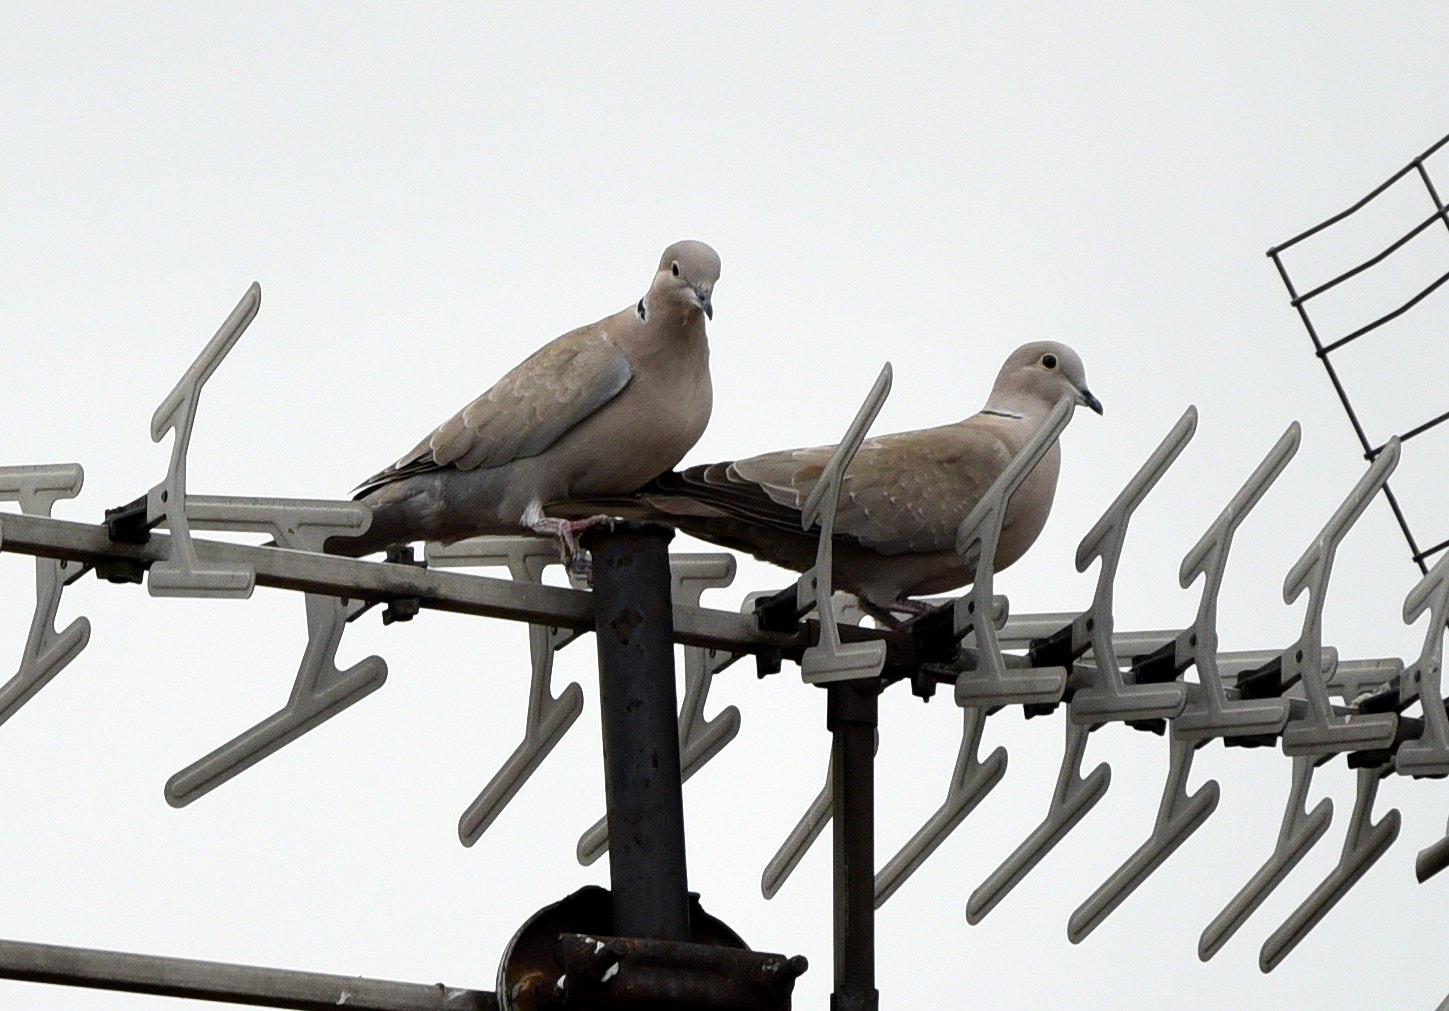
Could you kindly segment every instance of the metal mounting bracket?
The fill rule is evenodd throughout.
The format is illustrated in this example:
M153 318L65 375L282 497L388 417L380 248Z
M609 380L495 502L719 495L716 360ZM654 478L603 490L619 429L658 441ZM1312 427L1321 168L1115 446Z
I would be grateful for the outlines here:
M712 720L704 717L704 709L714 675L738 659L740 655L701 647L684 647L685 692L680 706L679 723L682 781L687 781L735 738L740 729L741 715L737 706L724 707ZM737 570L734 555L725 553L671 554L672 598L676 605L697 606L704 590L729 586ZM608 852L607 818L601 818L579 838L576 851L579 864L588 866Z

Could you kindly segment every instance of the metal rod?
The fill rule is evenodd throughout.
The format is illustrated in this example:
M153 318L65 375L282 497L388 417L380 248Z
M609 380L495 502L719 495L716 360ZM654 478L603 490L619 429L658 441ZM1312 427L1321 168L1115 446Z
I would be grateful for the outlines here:
M1268 254L1272 259L1290 296L1291 304L1295 307L1351 425L1362 446L1366 459L1372 460L1379 450L1373 448L1365 430L1349 398L1347 391L1331 361L1330 348L1324 346L1306 309L1306 297L1300 298L1279 254L1286 247L1351 213L1389 185L1385 183L1383 187L1337 218L1330 220L1283 245L1270 250ZM1406 539L1413 560L1424 574L1429 570L1423 559L1433 551L1421 552L1405 517L1389 486L1385 484L1383 493ZM1447 135L1422 157L1426 157L1449 139ZM1409 172L1413 165L1403 169L1399 175Z
M1446 272L1396 308L1355 331L1325 346L1322 353L1330 353L1405 313L1449 280L1449 272Z
M611 880L615 934L628 937L676 941L690 940L677 704L673 660L672 592L667 545L674 531L659 524L621 523L608 530L600 528L585 534L584 543L592 555Z
M267 1007L319 1011L341 1007L371 1011L497 1011L495 993L434 985L394 982L336 975L14 941L0 941L0 978Z
M1296 305L1305 302L1351 278L1382 261L1442 218L1442 212L1436 210L1411 230L1377 254L1306 293L1295 298L1292 304Z
M594 602L588 592L498 578L246 544L192 538L197 559L203 563L223 560L253 567L257 585L344 598L382 602L413 596L426 608L588 631L594 629ZM154 531L143 545L110 540L106 526L0 511L0 550L79 562L86 565L125 561L143 569L170 556L170 536ZM678 643L741 652L776 650L796 654L810 644L810 630L787 634L761 632L752 615L681 605L674 616L674 632ZM890 638L881 632L856 626L853 633L861 638Z
M1407 174L1415 169L1417 165L1436 152L1449 141L1449 135L1446 135L1407 165L1397 171L1384 182L1352 206L1269 250L1267 255L1274 256L1292 246L1355 213L1374 199Z
M875 984L874 890L874 757L880 683L877 679L831 682L827 687L827 726L832 735L831 772L833 811L834 869L834 988L830 1004L831 1011L877 1011L880 996Z

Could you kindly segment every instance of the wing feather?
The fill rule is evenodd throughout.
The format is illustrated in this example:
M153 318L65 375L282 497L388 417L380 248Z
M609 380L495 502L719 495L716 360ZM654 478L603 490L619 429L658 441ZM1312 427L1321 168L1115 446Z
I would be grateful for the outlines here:
M633 377L629 362L600 323L571 332L544 346L501 378L493 387L455 414L398 461L363 482L355 494L362 496L386 483L450 467L463 470L491 467L543 453L567 432L618 395Z

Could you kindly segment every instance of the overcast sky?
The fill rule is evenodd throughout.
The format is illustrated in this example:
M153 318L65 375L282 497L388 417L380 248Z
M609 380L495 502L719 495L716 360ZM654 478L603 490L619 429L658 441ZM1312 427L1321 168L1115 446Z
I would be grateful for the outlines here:
M1449 131L1443 3L1007 4L745 9L734 5L8 4L0 17L0 331L7 379L0 464L81 462L86 488L55 514L89 522L162 480L171 444L149 441L150 415L254 279L263 285L261 313L206 388L188 462L193 493L340 498L548 338L637 301L665 244L687 236L712 243L724 261L711 328L714 420L687 463L837 440L885 359L896 379L876 432L941 424L974 412L1007 352L1031 338L1060 338L1079 350L1106 416L1081 412L1066 434L1058 505L1037 547L997 581L1016 613L1081 611L1096 577L1073 569L1075 545L1189 403L1202 413L1197 436L1135 518L1117 586L1117 628L1181 629L1196 612L1198 587L1178 588L1178 563L1291 420L1303 423L1302 450L1240 529L1218 609L1223 647L1282 649L1296 637L1305 602L1282 603L1282 578L1363 470L1362 454L1265 250L1344 208ZM0 937L489 989L507 939L534 910L608 874L574 861L575 839L603 811L593 647L587 638L561 653L554 681L583 684L585 715L476 847L459 846L455 821L521 737L529 667L524 627L427 613L408 625L350 625L339 661L381 653L391 668L384 689L187 808L172 810L161 794L167 777L280 707L306 639L300 598L260 589L249 602L170 600L86 578L62 600L60 623L89 616L91 645L0 732ZM1025 722L1013 711L989 719L982 749L1008 748L1006 779L878 915L882 1007L1031 1008L1434 1008L1449 990L1439 951L1449 939L1448 875L1415 885L1413 854L1444 834L1449 787L1390 778L1377 806L1403 812L1400 840L1279 969L1260 974L1257 947L1336 862L1354 791L1342 759L1320 768L1312 792L1337 806L1328 834L1212 962L1198 961L1197 935L1272 851L1291 768L1279 751L1198 751L1192 784L1218 779L1223 799L1205 826L1081 945L1067 942L1066 919L1150 832L1167 766L1166 742L1112 726L1093 736L1086 763L1112 762L1113 787L1080 826L977 927L965 923L965 899L1044 815L1061 752L1062 716ZM795 1006L824 1009L831 984L829 852L822 840L772 902L759 897L760 871L822 783L828 747L822 694L789 669L761 682L746 662L719 677L713 705L742 709L740 737L686 786L690 886L754 947L810 957ZM1402 601L1418 576L1386 506L1376 501L1340 549L1324 634L1347 657L1415 656L1424 628L1402 623ZM883 863L945 797L961 722L948 691L925 706L897 688L882 702L878 856ZM1343 362L1376 441L1446 409L1443 296ZM1330 308L1346 322L1392 309L1396 290L1449 270L1449 238L1438 229ZM1304 287L1372 253L1431 209L1423 190L1407 187L1377 221L1297 260ZM1424 543L1448 537L1439 440L1405 448L1402 493ZM129 1009L185 1006L174 1001L0 983L0 1006ZM0 557L0 639L17 663L33 600L31 560ZM789 575L752 562L705 603L734 610L745 591L782 587Z

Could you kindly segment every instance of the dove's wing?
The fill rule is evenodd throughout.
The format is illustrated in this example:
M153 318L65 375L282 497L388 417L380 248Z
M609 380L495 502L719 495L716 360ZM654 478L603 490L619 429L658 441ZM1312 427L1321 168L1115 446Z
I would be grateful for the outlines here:
M903 601L906 594L943 592L971 582L974 563L956 553L956 534L960 525L1063 396L1101 413L1101 404L1087 388L1081 359L1064 343L1043 341L1022 345L1006 359L983 410L954 425L877 437L864 441L846 471L834 523L836 587L850 589L879 609L917 610ZM631 495L551 503L550 509L560 515L591 515L599 511L669 523L693 535L802 572L816 561L813 533L801 531L801 506L817 484L834 446L769 453L745 459L664 473ZM1050 513L1060 466L1060 445L1054 445L1015 491L1006 506L994 561L998 571L1018 559L1038 537Z
M629 361L609 336L602 322L570 332L544 346L509 372L492 387L436 429L410 453L363 483L356 492L360 496L393 481L447 467L465 470L495 466L542 453L565 434L619 394L633 377Z
M885 555L945 550L953 545L957 526L1011 459L1012 449L991 426L977 424L973 418L961 424L872 438L862 444L845 474L834 528L835 534ZM775 512L757 503L757 514L777 520L793 515L794 529L799 530L799 507L815 486L834 446L764 455L735 463L729 470L734 480L734 504L749 497L751 485L782 511Z

